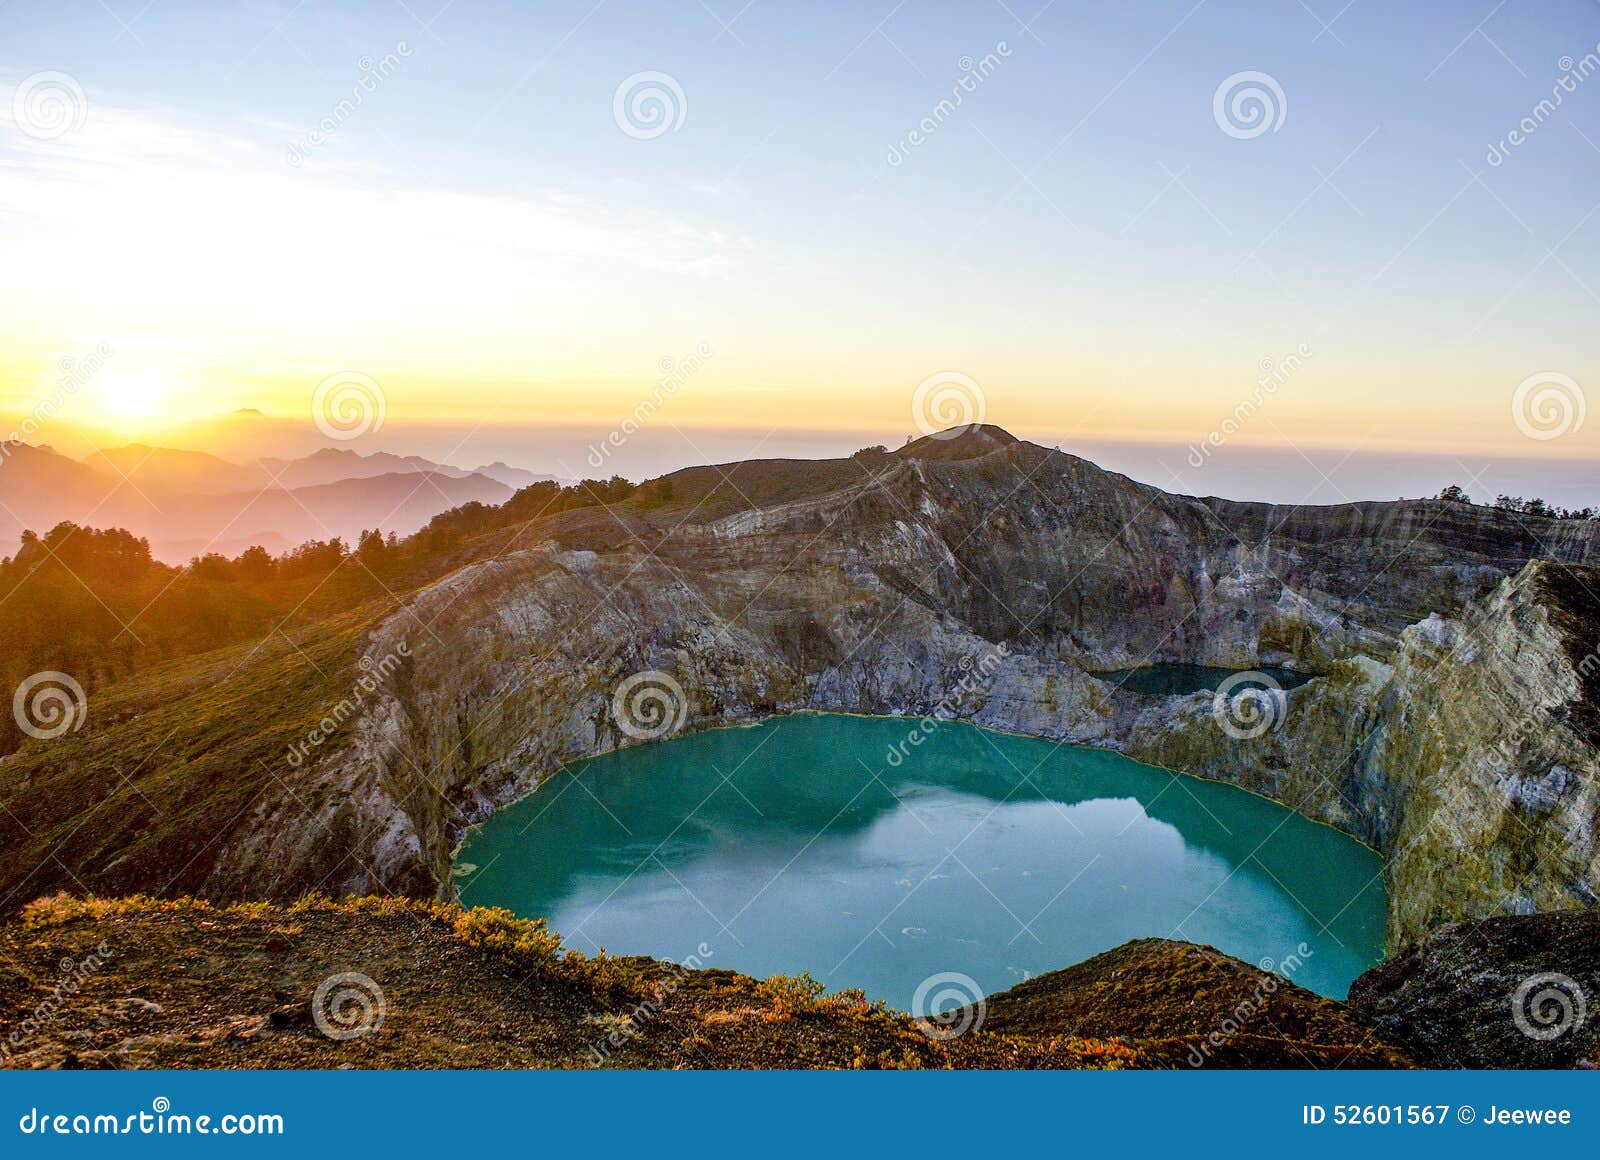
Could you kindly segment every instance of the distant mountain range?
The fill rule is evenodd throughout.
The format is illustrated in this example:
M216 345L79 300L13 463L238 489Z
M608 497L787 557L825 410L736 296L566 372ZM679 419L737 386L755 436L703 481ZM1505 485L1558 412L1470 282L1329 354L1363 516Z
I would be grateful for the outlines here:
M325 448L300 458L263 458L238 463L202 452L134 444L100 451L78 461L44 446L8 442L0 455L0 555L13 552L23 529L42 532L65 519L98 527L120 526L149 539L154 556L175 563L209 551L231 556L255 544L277 553L311 539L354 538L369 527L404 535L420 528L437 513L468 502L503 503L516 490L548 477L496 462L471 470L416 457Z
M87 456L82 462L142 488L172 489L209 494L225 494L277 487L292 489L392 474L435 474L460 480L478 474L515 490L555 476L542 476L498 462L473 469L459 468L414 455L402 456L383 451L364 455L349 449L325 448L299 458L259 457L238 464L203 452L157 447L137 443Z

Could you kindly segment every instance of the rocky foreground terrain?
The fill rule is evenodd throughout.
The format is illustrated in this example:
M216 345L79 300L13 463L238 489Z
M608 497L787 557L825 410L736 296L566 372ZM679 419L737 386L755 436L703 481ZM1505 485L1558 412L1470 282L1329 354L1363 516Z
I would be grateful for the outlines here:
M1506 1008L1530 964L1589 962L1583 986L1600 985L1600 917L1583 914L1493 920L1448 929L1437 944L1362 976L1349 1005L1328 1000L1206 947L1157 939L1140 940L989 997L984 1003L915 1019L848 992L826 996L804 977L757 980L726 970L685 970L649 959L566 956L544 927L498 912L382 899L218 906L195 900L77 900L61 896L40 900L0 933L0 1024L13 1030L0 1049L10 1067L347 1067L1320 1068L1442 1066L1600 1066L1592 1023L1543 1039L1522 1034ZM1528 995L1524 1015L1540 1019L1540 1003ZM1494 1001L1481 980L1495 974Z
M1600 811L1600 548L1595 525L1430 500L1295 508L1175 496L985 426L836 462L771 461L692 469L647 484L627 500L531 519L471 544L440 578L301 632L177 662L97 690L81 730L25 746L0 763L0 912L56 890L289 902L310 891L452 902L451 853L464 831L571 761L637 741L618 721L615 690L635 673L666 674L681 693L682 729L712 728L797 709L942 716L1066 742L1114 747L1142 760L1247 786L1370 843L1384 855L1394 953L1454 920L1593 909L1600 897L1596 818ZM1225 729L1211 695L1141 697L1090 673L1158 662L1303 669L1320 677L1286 694L1263 729Z

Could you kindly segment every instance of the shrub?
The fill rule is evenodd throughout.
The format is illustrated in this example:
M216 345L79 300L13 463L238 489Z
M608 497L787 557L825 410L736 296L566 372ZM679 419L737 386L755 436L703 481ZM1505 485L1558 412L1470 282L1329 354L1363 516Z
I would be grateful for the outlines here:
M766 1016L768 1022L785 1021L797 1014L814 1012L817 1008L817 999L825 990L824 985L811 978L807 972L799 975L774 975L757 984L757 995L773 1004Z

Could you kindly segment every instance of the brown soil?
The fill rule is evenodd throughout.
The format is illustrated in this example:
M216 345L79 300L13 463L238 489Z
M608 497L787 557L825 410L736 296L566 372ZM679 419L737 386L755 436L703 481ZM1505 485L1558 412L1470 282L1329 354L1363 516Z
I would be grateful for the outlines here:
M807 978L759 980L724 970L685 971L649 959L590 959L561 951L554 935L499 912L385 900L220 907L197 901L74 900L59 896L36 903L0 930L0 1046L6 1066L116 1068L523 1068L534 1067L845 1068L858 1067L1059 1068L1185 1067L1189 1045L1210 1033L1244 996L1273 978L1207 948L1147 939L989 999L986 1021L961 1035L941 1040L907 1016L847 993L823 997ZM1266 1013L1214 1054L1213 1066L1319 1067L1404 1065L1404 1060L1349 1022L1340 1006L1280 982ZM350 971L366 976L382 993L382 1020L376 1024L359 1003L323 1004L320 1024L312 999L323 981ZM364 1033L342 1040L326 1034L370 1025Z

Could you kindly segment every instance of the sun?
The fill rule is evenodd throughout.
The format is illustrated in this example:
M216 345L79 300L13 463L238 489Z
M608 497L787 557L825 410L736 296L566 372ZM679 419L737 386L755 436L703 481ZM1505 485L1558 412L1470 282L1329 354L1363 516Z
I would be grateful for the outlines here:
M106 376L97 387L98 405L104 417L125 421L147 420L158 414L168 393L167 385L163 379L153 374L121 373Z

